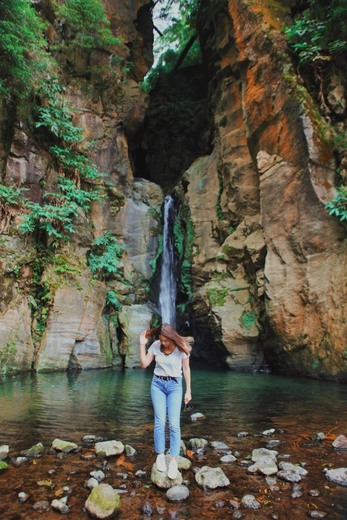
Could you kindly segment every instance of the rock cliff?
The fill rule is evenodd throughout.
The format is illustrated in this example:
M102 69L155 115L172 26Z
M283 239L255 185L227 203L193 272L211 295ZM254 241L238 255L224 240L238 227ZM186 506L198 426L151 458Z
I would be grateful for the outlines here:
M177 203L178 215L175 233L179 271L179 326L196 336L194 356L215 364L225 364L236 370L268 369L347 381L346 326L346 230L338 220L328 215L324 205L336 192L336 157L324 137L311 96L303 88L290 59L282 28L289 19L292 2L222 1L202 3L197 20L204 63L163 76L149 96L138 86L152 62L153 28L151 18L151 1L103 1L113 34L121 39L116 51L123 59L121 66L96 78L89 63L106 66L111 55L97 49L87 55L67 47L58 57L59 72L64 81L64 102L74 107L73 123L83 130L84 143L91 145L85 154L104 175L98 185L101 195L87 207L79 207L69 240L52 249L52 238L33 233L24 236L18 231L24 212L15 203L2 208L1 237L0 368L11 371L101 368L115 364L138 365L137 334L152 321L160 254L161 208L164 192L173 192ZM25 187L24 197L40 204L55 187L61 173L53 158L47 136L34 129L23 107L11 111L5 103L0 120L2 185ZM52 47L65 38L48 0L37 9L50 25L47 34ZM116 257L121 247L115 272L106 272L101 262L111 250ZM344 101L343 83L337 78L328 91L333 106L335 96ZM99 262L93 271L93 259Z

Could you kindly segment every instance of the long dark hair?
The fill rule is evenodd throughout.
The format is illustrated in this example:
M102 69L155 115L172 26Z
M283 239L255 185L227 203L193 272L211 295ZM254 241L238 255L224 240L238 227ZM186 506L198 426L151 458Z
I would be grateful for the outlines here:
M179 350L189 355L192 349L192 345L194 344L194 338L190 336L180 336L174 327L169 324L165 323L158 327L155 327L147 331L146 335L147 337L154 336L159 337L157 336L162 335L173 341Z

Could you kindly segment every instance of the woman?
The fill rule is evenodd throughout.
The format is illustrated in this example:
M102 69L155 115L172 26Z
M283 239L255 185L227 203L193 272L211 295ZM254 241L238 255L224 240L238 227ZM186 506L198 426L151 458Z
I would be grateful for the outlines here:
M151 396L154 409L155 420L154 427L154 444L157 455L156 464L159 471L164 472L168 469L168 478L176 479L178 471L177 460L180 450L181 437L180 420L182 397L182 369L186 388L184 399L185 404L191 401L191 377L189 361L189 357L193 342L193 338L180 336L170 324L163 324L159 329L159 339L152 344L146 354L146 347L147 341L155 329L144 331L140 334L140 360L142 368L147 368L155 359L155 365L151 388ZM166 409L168 414L170 437L170 457L169 468L166 467L165 454L165 439Z

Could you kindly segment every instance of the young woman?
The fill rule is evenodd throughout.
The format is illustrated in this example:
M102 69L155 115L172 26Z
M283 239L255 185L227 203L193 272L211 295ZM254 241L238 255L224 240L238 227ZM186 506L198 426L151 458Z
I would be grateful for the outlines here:
M180 450L181 435L180 418L182 399L182 370L186 388L184 399L186 405L191 399L191 377L189 361L189 357L194 339L190 337L181 337L170 324L163 324L159 329L159 339L154 341L146 353L146 344L154 329L140 333L140 360L142 368L147 368L155 359L155 365L151 388L151 396L154 409L155 420L154 425L154 444L157 455L156 462L158 470L164 472L168 470L169 479L175 479L178 471L177 460ZM166 414L168 413L170 438L170 454L171 458L167 469L165 458L165 436Z

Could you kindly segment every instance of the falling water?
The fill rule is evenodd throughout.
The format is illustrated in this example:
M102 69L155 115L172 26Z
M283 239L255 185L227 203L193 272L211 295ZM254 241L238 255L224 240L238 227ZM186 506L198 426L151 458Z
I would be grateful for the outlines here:
M167 195L164 202L164 214L163 237L163 249L161 269L159 300L160 311L163 323L168 323L174 326L176 325L176 293L177 289L176 274L176 261L174 249L174 236L173 229L175 213L174 201L171 196Z

